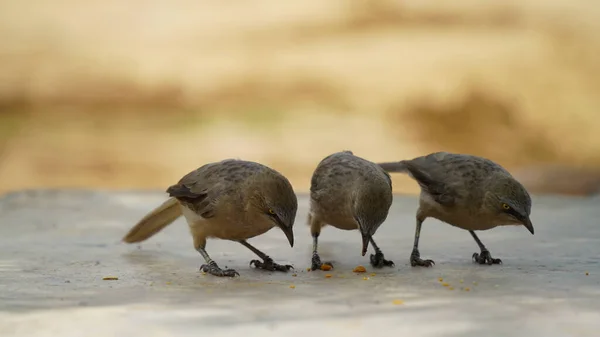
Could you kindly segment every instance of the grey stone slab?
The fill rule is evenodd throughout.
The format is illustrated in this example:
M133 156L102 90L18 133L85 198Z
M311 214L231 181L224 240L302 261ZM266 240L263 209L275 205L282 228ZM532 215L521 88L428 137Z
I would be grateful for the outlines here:
M425 221L420 244L422 257L434 259L436 266L428 269L410 267L408 260L412 246L417 198L396 194L389 218L374 237L388 258L396 262L396 268L373 270L368 263L368 256L360 256L361 245L359 232L343 232L330 227L324 229L320 241L321 258L336 263L329 279L324 271L307 272L311 254L311 240L306 222L307 196L299 194L299 209L295 227L296 246L292 249L278 228L250 241L278 261L295 265L296 273L271 273L252 269L247 263L256 256L238 243L216 240L208 241L208 252L221 265L237 269L241 276L234 279L218 278L198 272L202 259L194 249L184 219L180 220L139 246L120 243L121 236L143 215L164 200L165 194L158 192L26 191L7 195L0 199L0 336L291 336L317 335L373 336L599 336L600 331L600 198L533 197L532 219L537 233L533 236L521 227L498 228L480 233L480 237L495 257L503 259L504 265L480 266L472 263L471 256L478 248L467 232L431 219ZM369 273L357 275L351 271L356 265L365 265ZM104 276L118 276L118 281L104 281Z

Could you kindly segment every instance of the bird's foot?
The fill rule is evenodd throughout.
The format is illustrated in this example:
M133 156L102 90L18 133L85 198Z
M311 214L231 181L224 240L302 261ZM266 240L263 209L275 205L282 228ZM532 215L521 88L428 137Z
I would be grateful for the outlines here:
M480 254L476 253L473 254L472 258L474 262L481 264L486 264L490 265L495 264L502 264L502 263L501 259L497 259L493 258L488 250L482 250Z
M395 266L394 262L389 260L385 260L384 255L382 252L376 252L376 254L371 254L370 257L370 262L373 267L377 268L381 268L385 266L389 267L393 267Z
M265 261L254 260L250 261L250 266L254 265L257 269L261 269L269 271L277 271L286 272L293 268L293 266L289 265L281 265L276 263L269 257L263 260Z
M429 259L425 259L425 260L420 258L420 253L417 251L413 251L410 257L410 262L412 267L419 266L428 267L432 267L435 263L434 261Z
M311 269L312 271L319 270L320 270L322 265L326 265L332 268L333 270L333 264L330 262L328 262L322 263L320 258L318 254L314 253L312 258Z
M205 264L204 264L200 267L200 271L216 276L221 277L232 277L239 276L239 274L236 270L232 269L226 269L224 270L219 267L214 261L209 262L211 263Z

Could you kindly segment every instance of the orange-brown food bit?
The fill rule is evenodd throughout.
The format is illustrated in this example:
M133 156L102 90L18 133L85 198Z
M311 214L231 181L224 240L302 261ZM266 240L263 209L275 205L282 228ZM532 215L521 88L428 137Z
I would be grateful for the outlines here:
M332 266L328 264L322 264L320 267L320 269L324 271L328 271L332 269Z
M364 266L360 265L356 267L353 270L353 272L358 273L362 273L366 272L366 268Z

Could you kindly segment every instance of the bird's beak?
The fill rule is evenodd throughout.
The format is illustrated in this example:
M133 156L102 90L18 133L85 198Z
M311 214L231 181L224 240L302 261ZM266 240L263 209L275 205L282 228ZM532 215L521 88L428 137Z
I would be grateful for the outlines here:
M286 225L282 225L280 226L279 226L286 236L289 242L291 247L293 247L294 243L294 235L292 227L284 226Z
M528 216L523 222L524 227L526 227L531 234L534 235L534 228L532 223Z
M362 233L362 256L364 256L366 254L370 240L370 235L369 235Z

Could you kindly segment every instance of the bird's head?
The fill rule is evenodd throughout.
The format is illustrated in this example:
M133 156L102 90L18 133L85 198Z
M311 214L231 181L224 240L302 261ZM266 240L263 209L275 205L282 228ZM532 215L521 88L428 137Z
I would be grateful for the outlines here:
M353 205L354 217L359 227L362 238L362 256L365 255L371 238L375 233L382 223L386 220L393 198L391 187L387 181L380 184L370 184L356 190Z
M511 176L503 175L497 175L491 179L485 197L485 207L496 217L497 222L509 225L523 225L533 236L534 232L534 228L530 218L531 209L532 203L531 198L525 187Z
M254 211L258 213L262 220L270 222L276 227L280 228L286 236L292 248L294 244L294 238L293 227L298 206L297 198L292 186L286 177L275 172L271 172L256 180L253 186L255 189L255 198L253 203Z

